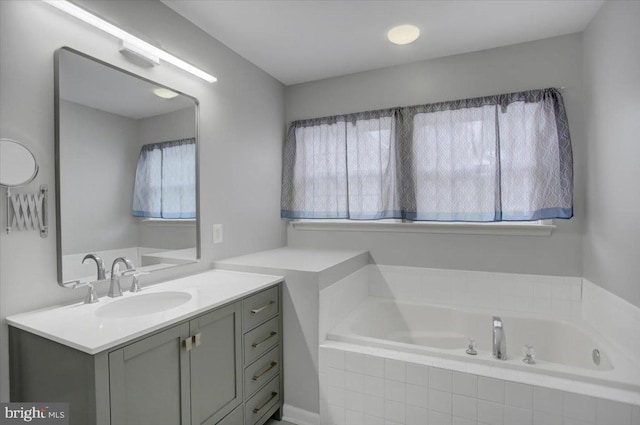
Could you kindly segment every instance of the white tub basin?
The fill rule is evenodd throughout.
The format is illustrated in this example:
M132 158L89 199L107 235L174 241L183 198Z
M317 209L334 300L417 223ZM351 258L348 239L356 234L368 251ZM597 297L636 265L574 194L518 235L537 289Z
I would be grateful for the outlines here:
M127 318L146 315L156 313L177 307L186 303L193 297L188 292L168 291L165 292L158 292L143 294L121 299L100 307L95 311L95 315L104 318Z

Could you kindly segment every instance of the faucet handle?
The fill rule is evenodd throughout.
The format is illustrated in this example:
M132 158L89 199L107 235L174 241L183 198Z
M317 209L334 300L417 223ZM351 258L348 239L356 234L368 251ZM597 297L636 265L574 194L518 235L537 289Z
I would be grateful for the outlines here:
M134 277L141 274L145 274L149 272L139 272L134 268L132 269L127 269L120 273L120 276L126 276L133 275Z
M85 298L84 303L86 304L90 304L98 302L99 300L95 287L95 283L98 283L96 282L88 282L87 285L89 287L88 292Z
M475 339L473 338L468 338L468 347L466 351L467 354L472 355L477 355L477 351L475 347L476 345Z
M536 364L535 360L536 354L533 348L533 345L527 344L523 347L523 353L525 357L523 358L523 362L527 364Z
M136 272L131 275L133 275L132 284L130 288L130 292L134 292L133 293L142 291L142 288L140 287L138 278L139 276L149 274L149 272L145 272L143 271L141 272Z
M99 300L95 287L98 282L91 282L89 281L85 282L81 282L78 280L73 282L72 289L77 289L85 287L88 287L88 291L84 301L85 304L90 304L98 302Z

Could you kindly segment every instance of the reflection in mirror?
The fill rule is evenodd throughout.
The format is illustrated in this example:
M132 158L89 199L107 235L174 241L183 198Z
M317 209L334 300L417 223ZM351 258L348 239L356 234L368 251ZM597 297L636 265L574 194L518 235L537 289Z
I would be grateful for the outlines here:
M9 187L16 187L25 185L31 182L36 176L38 172L38 166L34 156L29 149L20 143L10 139L1 138L0 141L0 186Z
M116 257L125 256L133 261L136 268L150 271L192 262L199 260L197 169L197 99L169 89L68 48L56 51L56 161L58 224L58 280L61 285L65 282L96 280L95 264L82 263L82 258L89 253L100 255L108 266Z

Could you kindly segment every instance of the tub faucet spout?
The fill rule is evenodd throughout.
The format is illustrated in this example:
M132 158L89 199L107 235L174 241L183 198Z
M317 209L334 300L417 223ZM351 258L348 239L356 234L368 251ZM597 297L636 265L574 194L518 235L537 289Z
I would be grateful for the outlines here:
M506 338L504 330L502 321L500 317L494 316L492 321L493 323L493 357L497 359L503 360L507 360L506 345Z

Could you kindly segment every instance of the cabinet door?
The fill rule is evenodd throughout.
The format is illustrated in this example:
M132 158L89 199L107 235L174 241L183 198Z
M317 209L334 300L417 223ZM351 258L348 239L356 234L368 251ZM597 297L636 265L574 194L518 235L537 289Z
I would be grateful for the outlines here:
M187 425L191 424L190 411L190 388L189 355L182 341L190 337L189 325L185 323L146 338L109 354L109 366L111 409L111 425Z
M191 359L191 392L192 424L215 424L242 402L241 336L241 302L237 302L199 317L190 322L191 333L194 337L194 346L190 353Z

